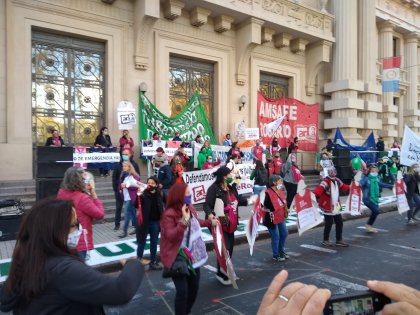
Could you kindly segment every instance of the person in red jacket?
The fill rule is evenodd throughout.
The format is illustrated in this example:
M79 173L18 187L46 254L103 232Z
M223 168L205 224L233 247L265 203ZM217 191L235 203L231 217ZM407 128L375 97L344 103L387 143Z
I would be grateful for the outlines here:
M274 170L274 174L276 175L280 175L281 171L282 163L282 161L280 157L280 152L276 152L274 156L274 158L272 162L273 164Z
M99 220L104 218L104 208L96 193L94 183L85 181L86 173L84 169L80 167L69 167L66 171L60 188L57 195L57 199L64 200L72 200L76 211L79 222L83 228L83 232L80 238L76 249L83 260L85 260L88 251L94 249L92 231L92 224L93 220Z
M128 130L123 130L123 136L119 139L120 153L120 154L126 149L130 149L128 150L133 151L134 141L130 135Z
M319 207L323 210L325 222L324 229L324 236L322 244L324 246L333 246L329 241L329 235L333 224L335 221L336 229L336 246L346 247L350 246L342 240L343 224L341 215L342 207L339 198L339 193L344 193L349 191L349 185L344 184L340 179L336 177L337 173L335 167L330 167L328 170L328 176L323 179L319 186L315 187L314 193L317 198Z
M199 219L196 210L192 205L191 194L187 184L183 183L176 183L171 188L168 193L166 208L162 215L160 223L161 230L160 249L160 259L165 268L171 268L178 254L182 251L188 251L190 257L189 261L193 269L189 270L189 275L181 275L172 278L176 289L175 302L175 314L180 315L189 314L196 298L199 286L200 274L200 267L204 265L208 258L204 242L201 237L201 232L200 227L210 227L217 222L213 215L209 215L207 220Z

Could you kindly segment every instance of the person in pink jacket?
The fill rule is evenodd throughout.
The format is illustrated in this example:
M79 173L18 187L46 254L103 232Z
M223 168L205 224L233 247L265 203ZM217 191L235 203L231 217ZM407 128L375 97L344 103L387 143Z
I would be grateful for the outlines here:
M58 192L57 199L66 200L72 200L79 222L82 227L83 231L76 248L81 258L85 261L87 252L94 248L92 232L92 224L93 220L104 219L104 209L101 201L99 200L95 190L94 183L87 180L87 174L82 167L69 167L66 171L60 188Z

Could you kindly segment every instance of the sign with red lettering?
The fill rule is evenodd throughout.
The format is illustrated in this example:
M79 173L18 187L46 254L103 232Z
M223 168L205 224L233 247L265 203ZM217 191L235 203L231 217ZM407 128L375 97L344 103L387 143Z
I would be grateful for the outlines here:
M271 144L272 138L277 136L279 145L283 148L287 148L295 136L299 138L299 149L305 151L318 151L318 122L319 104L307 104L295 99L290 98L268 99L259 91L257 97L258 123L258 127L260 131L260 136L266 145ZM287 114L277 130L271 131L267 135L265 128L266 125L283 116L285 114Z

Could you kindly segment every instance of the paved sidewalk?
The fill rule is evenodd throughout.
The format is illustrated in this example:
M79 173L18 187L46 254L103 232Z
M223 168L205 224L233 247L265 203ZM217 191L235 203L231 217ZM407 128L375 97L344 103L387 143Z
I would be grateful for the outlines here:
M128 237L122 239L118 237L122 232L122 230L117 231L113 231L114 225L113 221L106 223L98 223L93 225L93 234L95 246L95 250L91 251L91 260L86 262L90 265L97 267L116 268L120 259L135 256L137 247L135 235L128 235ZM4 280L10 265L10 259L12 255L15 243L15 240L0 242L0 283ZM235 234L235 238L236 242L246 242L246 238L244 230L245 223L249 217L253 206L241 207L239 212L240 218L240 224L238 230ZM381 207L381 211L386 212L396 210L395 198L391 190L385 190L382 194L381 200L385 203ZM296 232L296 215L291 214L286 222L290 233ZM212 249L212 238L207 228L203 230L203 237L206 243ZM261 225L259 227L259 237L268 237L268 233L265 227ZM360 216L354 217L344 213L344 220L356 218L360 218ZM148 243L145 249L145 257L149 254ZM204 212L199 210L199 216L204 219ZM365 210L364 216L370 215L370 211ZM343 204L347 197L340 197Z

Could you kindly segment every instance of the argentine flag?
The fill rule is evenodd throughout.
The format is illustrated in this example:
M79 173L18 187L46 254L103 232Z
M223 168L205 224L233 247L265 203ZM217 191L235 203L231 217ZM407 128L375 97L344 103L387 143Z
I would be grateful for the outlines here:
M383 85L383 92L398 92L399 90L400 74L400 67L401 59L398 55L398 57L394 57L386 58L383 59L383 77L382 81Z

